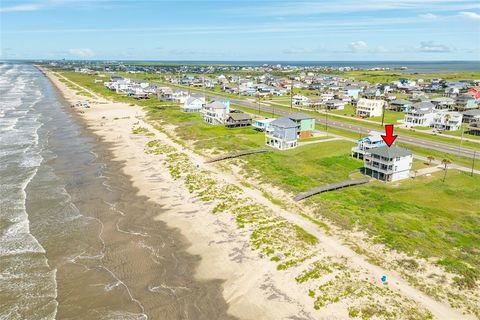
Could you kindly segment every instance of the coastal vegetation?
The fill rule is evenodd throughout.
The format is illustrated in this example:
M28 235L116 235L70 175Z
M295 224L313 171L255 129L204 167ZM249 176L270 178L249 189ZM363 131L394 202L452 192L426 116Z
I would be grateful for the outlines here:
M426 258L456 275L450 283L467 293L476 290L480 274L478 252L480 214L479 210L480 176L449 169L447 179L442 181L443 171L390 185L374 183L317 195L305 201L305 207L313 208L302 213L321 227L325 221L347 230L367 232L373 242L382 243L392 250ZM194 166L185 155L153 139L146 147L147 152L162 156L174 179L185 181L190 192L206 203L212 202L212 212L216 214L229 213L233 214L239 228L251 230L251 243L254 249L277 264L278 270L294 267L314 257L317 239L302 229L252 200L244 197L237 187L225 183L219 184L205 171ZM337 140L304 145L292 150L246 156L239 161L243 175L255 179L255 183L275 186L290 196L320 185L346 179L359 172L362 162L350 157L352 142ZM222 126L211 126L204 123L199 114L181 112L178 107L153 99L137 101L130 97L118 95L93 82L93 76L71 73L63 73L66 77L96 93L116 101L141 105L148 111L150 120L156 127L176 141L207 157L218 154L264 147L264 135L249 128L228 129ZM329 262L326 266L319 262L300 272L296 278L299 283L313 283L323 275L334 274L335 279L343 280L310 287L309 293L318 309L343 298L363 294L368 282L355 280L355 275L344 272L341 262ZM409 278L425 291L434 291L439 298L467 304L470 311L479 314L474 301L469 304L465 294L453 299L451 292L437 284L431 285L422 280ZM417 154L433 157L438 160L446 159L459 164L470 165L471 160L408 145ZM351 307L350 314L367 318L371 315L380 314L387 317L392 310L378 310L366 301L364 308ZM406 260L393 266L406 276L412 271L420 271L421 267ZM328 132L353 139L358 138L359 134L329 127ZM411 313L421 318L430 318L429 314L412 307ZM150 134L142 128L134 127L132 133ZM386 298L390 294L376 286L368 290L379 290ZM332 292L335 287L346 294L334 296ZM389 296L391 304L399 297ZM430 165L416 162L419 167L426 167ZM319 131L325 127L317 125Z

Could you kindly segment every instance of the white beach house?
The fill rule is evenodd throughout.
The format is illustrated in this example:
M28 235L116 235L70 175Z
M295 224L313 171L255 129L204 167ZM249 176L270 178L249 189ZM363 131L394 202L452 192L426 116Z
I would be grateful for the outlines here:
M376 179L387 182L392 182L408 178L413 162L413 155L411 151L407 149L395 146L387 147L389 146L383 146L385 147L371 148L364 158L364 169L366 174Z
M205 104L205 97L201 96L193 96L193 95L189 97L181 107L182 112L200 112Z
M361 117L372 117L381 116L383 112L383 109L386 103L386 101L382 100L378 100L362 98L357 102L356 113L357 115Z
M435 115L437 112L434 105L428 101L422 101L424 102L415 103L405 116L404 121L405 126L409 127L420 126L432 126L433 124Z
M217 125L225 124L230 111L230 104L228 100L222 101L214 101L207 104L202 108L203 117L204 121L210 124Z
M463 116L462 114L458 112L448 111L442 111L438 112L434 115L433 126L435 128L438 130L452 131L459 130L461 126L462 122Z

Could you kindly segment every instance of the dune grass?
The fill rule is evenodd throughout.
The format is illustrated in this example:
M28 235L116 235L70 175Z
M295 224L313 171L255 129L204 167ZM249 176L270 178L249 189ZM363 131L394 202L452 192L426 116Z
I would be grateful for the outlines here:
M480 237L478 231L480 220L480 176L448 170L446 182L442 182L443 172L438 172L428 177L419 177L392 184L385 184L376 182L317 195L307 200L306 205L315 208L317 216L308 218L319 222L325 217L337 225L347 229L358 226L369 233L372 237L392 248L409 253L417 252L423 256L439 258L439 262L448 269L461 275L458 279L459 286L470 287L479 276L479 249ZM349 156L353 143L348 141L333 141L301 146L292 150L244 156L244 170L248 173L257 173L260 181L267 182L294 194L321 185L346 179L362 167L362 162ZM137 101L129 97L120 96L94 83L91 76L72 73L65 73L70 79L100 94L122 102L135 103L146 107L152 120L176 125L175 134L178 139L191 142L198 151L206 151L213 148L221 152L229 152L264 147L264 134L257 132L250 127L233 129L205 124L198 113L182 113L178 107L168 106L156 99ZM438 160L445 158L445 154L416 147L409 146L415 153L432 154ZM341 134L351 138L358 138L358 134L338 129L329 128L330 132Z

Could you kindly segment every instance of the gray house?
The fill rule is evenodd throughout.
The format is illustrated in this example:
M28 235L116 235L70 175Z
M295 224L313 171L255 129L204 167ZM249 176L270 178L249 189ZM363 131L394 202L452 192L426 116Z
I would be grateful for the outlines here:
M470 110L463 112L463 122L466 123L471 123L476 122L480 120L480 109L473 109L471 110Z
M265 132L266 144L272 147L282 150L293 148L297 147L297 129L298 125L290 119L285 117L281 117L271 122L267 128Z

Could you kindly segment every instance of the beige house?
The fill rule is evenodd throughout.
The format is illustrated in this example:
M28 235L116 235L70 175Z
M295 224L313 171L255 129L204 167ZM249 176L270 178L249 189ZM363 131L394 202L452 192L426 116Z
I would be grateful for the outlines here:
M384 106L386 106L386 101L382 100L378 100L362 98L357 102L356 113L356 115L362 117L366 118L367 117L375 117L380 116L382 115Z

